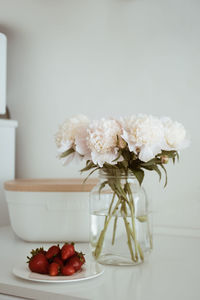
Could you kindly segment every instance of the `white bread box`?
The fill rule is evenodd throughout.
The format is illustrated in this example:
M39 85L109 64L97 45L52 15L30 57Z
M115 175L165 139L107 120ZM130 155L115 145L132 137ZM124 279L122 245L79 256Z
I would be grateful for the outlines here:
M89 242L89 192L95 185L97 181L96 179L88 179L87 182L83 184L83 179L17 179L15 180L4 182L4 187L7 201L11 226L16 235L22 239L29 242L63 242L67 241L82 242Z

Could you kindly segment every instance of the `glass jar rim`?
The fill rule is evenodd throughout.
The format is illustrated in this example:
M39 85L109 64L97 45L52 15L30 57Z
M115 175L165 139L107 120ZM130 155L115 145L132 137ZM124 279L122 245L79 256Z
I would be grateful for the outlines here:
M136 176L130 171L127 172L129 173L121 172L122 173L115 175L117 174L108 174L104 171L101 168L99 171L99 177L102 178L113 178L128 179L126 178L132 179L136 179Z

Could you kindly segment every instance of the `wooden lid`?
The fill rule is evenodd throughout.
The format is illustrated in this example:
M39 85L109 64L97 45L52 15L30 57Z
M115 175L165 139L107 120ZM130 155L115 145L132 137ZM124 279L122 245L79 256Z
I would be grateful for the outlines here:
M4 189L8 191L41 192L90 192L93 187L95 186L98 181L96 178L89 179L84 183L83 184L84 179L80 178L69 178L67 179L18 179L10 181L6 181L4 184Z

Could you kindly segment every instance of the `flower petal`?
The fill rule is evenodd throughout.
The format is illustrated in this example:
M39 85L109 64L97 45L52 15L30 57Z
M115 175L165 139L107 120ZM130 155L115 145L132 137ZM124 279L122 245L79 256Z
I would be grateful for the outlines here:
M68 140L64 142L64 141L61 142L61 146L58 148L58 152L61 153L62 153L68 150L72 147L72 142Z
M142 161L146 162L150 160L155 157L153 151L151 150L153 149L147 146L146 146L142 147L142 148L139 154L139 159Z
M73 160L75 156L75 152L74 152L69 155L61 159L63 166L67 165L68 164Z

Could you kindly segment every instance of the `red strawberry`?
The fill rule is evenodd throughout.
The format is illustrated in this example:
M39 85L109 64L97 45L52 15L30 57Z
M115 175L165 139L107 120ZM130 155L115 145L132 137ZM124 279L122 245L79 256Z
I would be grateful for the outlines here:
M49 266L49 272L48 272L50 276L57 276L60 272L60 265L58 263L54 262L52 262Z
M81 252L77 252L76 250L76 256L78 256L82 264L82 266L85 262L85 257L83 253Z
M73 256L69 258L68 263L70 265L74 267L75 271L79 270L80 269L81 269L82 264L80 260L77 256Z
M76 252L75 255L74 255L68 259L67 263L71 265L75 268L76 271L80 269L81 269L81 268L85 261L84 255L81 253Z
M43 247L40 248L32 249L30 253L31 253L32 257L37 254L40 253L44 254L45 256L46 252ZM30 260L30 259L28 256L27 258Z
M64 244L61 250L61 256L62 260L66 260L67 259L75 254L74 243L69 244L67 243L65 244Z
M60 265L60 267L63 267L64 263L63 265L63 262L60 257L57 256L53 258L53 262L54 262Z
M62 275L69 276L74 274L76 270L75 269L74 267L68 264L67 264L62 268L61 273L62 271Z
M54 246L51 246L48 250L46 254L46 258L49 259L50 259L56 256L60 253L60 250L59 245L55 246L57 245L52 245Z
M32 257L29 262L29 267L32 272L34 272L43 274L47 274L48 272L48 270L49 264L47 259L43 253L38 253Z

